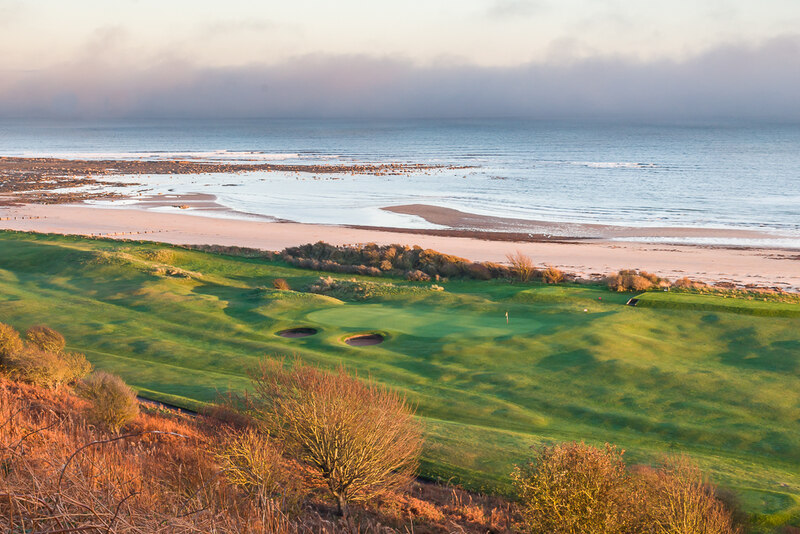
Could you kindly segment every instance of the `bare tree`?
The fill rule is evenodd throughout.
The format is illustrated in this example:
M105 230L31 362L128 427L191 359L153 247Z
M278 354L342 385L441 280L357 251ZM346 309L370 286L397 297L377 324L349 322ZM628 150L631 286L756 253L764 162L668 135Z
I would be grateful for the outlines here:
M336 500L340 514L347 515L348 503L367 499L406 486L416 469L422 444L421 429L404 397L369 381L365 382L348 375L343 367L336 373L328 373L296 362L286 367L282 361L265 361L253 378L257 406L261 417L276 437L283 440L289 453L311 468L314 478L325 486Z

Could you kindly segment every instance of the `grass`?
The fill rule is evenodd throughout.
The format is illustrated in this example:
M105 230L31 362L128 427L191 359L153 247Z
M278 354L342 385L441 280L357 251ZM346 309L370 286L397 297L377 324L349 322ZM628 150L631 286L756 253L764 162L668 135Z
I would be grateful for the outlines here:
M310 286L321 274L259 259L224 256L154 244L0 232L0 320L21 329L44 323L64 333L70 350L83 352L96 367L117 373L145 396L192 408L215 399L219 393L248 387L247 371L264 356L293 355L328 368L340 364L403 391L415 404L428 429L422 475L454 480L474 489L506 492L512 465L528 457L530 445L570 440L617 443L631 461L654 462L664 453L687 452L717 481L738 491L749 511L768 524L800 513L800 305L685 293L645 293L637 307L623 305L633 294L611 292L599 286L551 286L493 281L449 281L442 292L428 290L430 284L375 278L356 279L387 284L365 301L347 302L327 296L273 289L273 279L282 278L295 290ZM342 341L351 334L376 331L386 335L386 343L371 347L350 347ZM292 339L277 337L274 332L298 326L319 328L316 336Z

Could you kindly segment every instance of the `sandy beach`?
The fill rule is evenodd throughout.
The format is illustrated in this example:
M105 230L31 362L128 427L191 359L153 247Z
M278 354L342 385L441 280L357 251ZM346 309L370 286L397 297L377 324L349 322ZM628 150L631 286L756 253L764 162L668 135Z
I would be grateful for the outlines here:
M681 227L632 227L594 224L555 222L481 215L438 206L418 204L385 207L383 209L390 212L418 216L431 223L452 228L499 232L527 233L555 238L598 238L602 239L619 238L663 238L719 237L753 239L777 237L764 232L747 230Z
M753 285L800 292L800 252L786 249L720 247L617 242L602 239L550 240L541 236L519 234L519 239L489 240L490 233L450 231L447 235L436 235L436 231L404 231L400 229L361 228L281 222L262 219L235 219L121 208L110 209L76 205L52 205L31 204L0 208L0 229L97 236L125 239L139 239L176 244L201 244L232 245L272 250L320 240L335 244L375 243L384 244L396 243L417 245L477 261L505 261L507 254L518 250L533 257L537 263L551 265L584 277L604 275L624 268L640 268L674 280L685 276L710 283L729 282L740 286ZM159 200L164 204L181 206L190 200L177 198ZM193 200L213 210L213 199L197 197Z

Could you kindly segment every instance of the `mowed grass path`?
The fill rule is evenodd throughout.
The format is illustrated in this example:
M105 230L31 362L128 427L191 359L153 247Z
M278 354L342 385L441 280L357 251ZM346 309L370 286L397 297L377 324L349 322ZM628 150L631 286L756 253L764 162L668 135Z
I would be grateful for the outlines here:
M367 278L362 280L387 283L366 300L351 303L299 291L271 290L273 278L284 277L294 289L304 289L321 274L260 260L222 256L146 243L104 241L17 233L0 233L0 320L22 329L43 322L65 333L71 349L85 352L96 367L115 371L147 396L191 407L214 400L220 392L248 387L247 371L263 357L296 356L325 368L340 365L405 392L415 402L429 434L422 473L459 481L474 488L505 492L512 465L527 458L530 446L553 441L580 440L598 444L608 441L626 449L631 461L653 462L663 453L684 452L694 457L717 481L740 491L748 509L777 519L800 510L800 306L783 303L744 301L697 295L656 293L644 295L638 308L623 305L632 294L617 294L595 286L548 286L502 282L449 281L444 292L430 291L429 284ZM350 347L342 340L353 333L381 331L388 339L380 346ZM280 338L274 332L294 326L315 326L320 333L300 340Z

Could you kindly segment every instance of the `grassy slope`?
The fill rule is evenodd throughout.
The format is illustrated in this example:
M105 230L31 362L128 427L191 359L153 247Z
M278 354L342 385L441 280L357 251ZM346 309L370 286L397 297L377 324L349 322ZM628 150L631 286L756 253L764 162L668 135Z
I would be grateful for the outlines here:
M623 306L631 294L615 294L598 287L549 287L498 282L451 281L442 294L392 279L396 286L365 302L347 303L315 295L271 290L271 279L282 276L296 289L313 281L319 274L255 260L220 256L150 244L109 242L0 232L0 321L24 328L41 321L64 332L73 349L84 351L97 367L114 370L148 396L190 406L213 400L219 391L247 387L246 371L264 355L294 355L323 366L342 364L406 392L419 405L419 414L428 420L429 443L423 464L426 474L459 478L471 486L504 489L512 463L524 460L531 445L552 440L611 441L623 447L634 460L651 461L664 452L687 451L720 481L740 489L749 509L772 515L798 509L800 490L800 319L793 304L747 301L746 305L719 297L655 293L645 295L637 308ZM348 347L341 340L349 334L374 330L386 333L388 342L376 347ZM303 325L321 328L319 335L301 339L283 339L273 334L281 328ZM171 265L188 272L188 278L164 274Z

